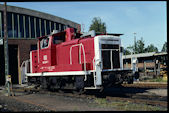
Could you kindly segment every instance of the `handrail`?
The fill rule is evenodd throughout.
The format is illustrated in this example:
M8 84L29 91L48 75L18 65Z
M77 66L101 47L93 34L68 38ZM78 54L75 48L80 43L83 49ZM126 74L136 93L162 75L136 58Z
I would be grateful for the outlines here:
M93 62L93 71L95 68L95 57L94 55Z
M70 64L72 64L72 56L71 58L72 54L71 56L72 48L76 46L81 46L81 44L75 44L77 45L72 45L70 48ZM79 52L81 52L80 49ZM80 56L80 53L79 54Z
M27 74L27 63L30 62L30 59L23 61L21 65L21 70L22 72L22 68L25 63L25 68L26 66L25 70L25 74Z
M96 88L96 79L95 81L96 74L95 73L97 72L93 71L93 75L94 79L94 85ZM93 62L93 70L95 69L95 57L94 55Z
M24 64L25 66L25 72L24 75L25 73L25 78L27 82L27 76L26 76L28 72L27 71L28 62L30 62L30 59L23 61L20 68L21 68L21 72L22 72L22 68Z
M70 48L70 64L72 64L72 53L71 55L72 51L72 48L78 46L80 47L79 50L80 48L79 53L79 61L80 59L79 63L81 64L81 47L82 47L84 59L83 58L84 62L84 66L85 76L84 82L85 81L87 80L86 71L86 65L85 52L84 47L82 43L74 45L73 44Z
M38 64L40 61L40 57L39 59L40 55L40 46L39 48L40 44L38 41Z
M88 80L87 79L86 72L86 61L85 56L85 52L83 44L81 44L83 50L84 62L84 67L85 73L85 77L84 81Z

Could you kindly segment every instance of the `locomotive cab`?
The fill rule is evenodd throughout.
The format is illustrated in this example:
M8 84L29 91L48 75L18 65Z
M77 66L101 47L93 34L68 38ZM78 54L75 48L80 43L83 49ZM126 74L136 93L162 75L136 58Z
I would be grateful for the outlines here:
M71 33L70 31L72 30L68 29L67 30L62 32L57 32L59 31L54 32L47 36L43 36L39 38L38 39L38 61L40 69L44 71L45 72L49 71L48 70L47 68L45 69L43 68L47 67L50 67L56 65L56 58L55 60L56 54L55 55L56 51L56 45L58 45L62 43L63 42L68 41L72 38Z

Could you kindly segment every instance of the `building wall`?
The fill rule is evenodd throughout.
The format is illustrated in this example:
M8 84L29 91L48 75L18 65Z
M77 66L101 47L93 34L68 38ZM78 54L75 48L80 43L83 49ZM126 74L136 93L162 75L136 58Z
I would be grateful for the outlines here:
M143 63L138 63L137 66L139 68L144 68L146 66L148 68L154 68L155 64L154 62L147 62ZM131 64L129 62L128 64L124 64L124 68L131 68Z
M37 11L19 7L11 6L7 6L7 24L9 44L18 45L20 58L20 64L25 60L29 58L29 54L30 48L31 45L35 45L37 43L37 39L35 38L50 34L53 30L58 30L62 31L66 29L66 27L71 27L75 29L76 32L79 27L79 24L63 18L52 15L45 13ZM0 4L0 38L3 38L4 36L4 27L3 14L4 6Z
M37 37L39 37L50 34L53 30L57 30L62 31L66 29L66 27L70 27L75 29L75 31L77 31L80 25L78 23L59 17L45 13L37 11L24 8L17 7L13 6L7 6L7 19L8 39L8 44L11 45L16 45L18 48L17 47L18 53L17 57L18 61L18 78L20 78L20 67L23 61L29 59L29 54L31 49L31 45L32 45L36 46L37 42ZM4 25L3 14L4 6L0 4L0 38L4 38ZM2 64L0 64L0 65L4 65Z
M138 62L137 66L140 71L145 71L145 69L149 70L150 71L156 71L160 68L166 68L166 66L168 59L167 53L154 53L150 56L141 57L137 57ZM131 68L131 58L129 58L125 59L127 58L123 59L123 63L125 64L123 64L124 68ZM159 62L156 62L157 61Z
M18 50L19 48L18 52L20 52L18 54L20 58L21 59L18 59L20 63L18 64L21 65L22 63L22 62L29 59L29 54L31 49L31 45L36 45L37 44L37 40L33 39L19 39L21 40L17 39L19 40L13 39L9 39L8 42L9 45L18 45Z

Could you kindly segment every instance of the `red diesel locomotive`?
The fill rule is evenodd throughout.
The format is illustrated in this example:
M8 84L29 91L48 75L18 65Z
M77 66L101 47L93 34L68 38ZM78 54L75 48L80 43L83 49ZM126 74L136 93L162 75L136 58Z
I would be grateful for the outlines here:
M79 33L75 33L73 28L68 28L62 32L55 31L49 35L38 38L38 49L30 52L30 73L26 73L28 83L39 84L44 88L59 89L73 89L77 90L90 89L100 89L111 86L117 84L121 84L125 81L132 84L134 75L131 69L124 69L123 67L122 52L121 41L119 36L123 34L100 34L95 32L94 30L83 34Z

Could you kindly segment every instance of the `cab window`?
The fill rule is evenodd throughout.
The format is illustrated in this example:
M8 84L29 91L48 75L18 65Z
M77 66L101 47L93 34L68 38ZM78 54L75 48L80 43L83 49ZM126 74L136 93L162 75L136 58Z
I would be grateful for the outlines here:
M41 49L47 48L49 44L49 37L45 37L40 41Z

